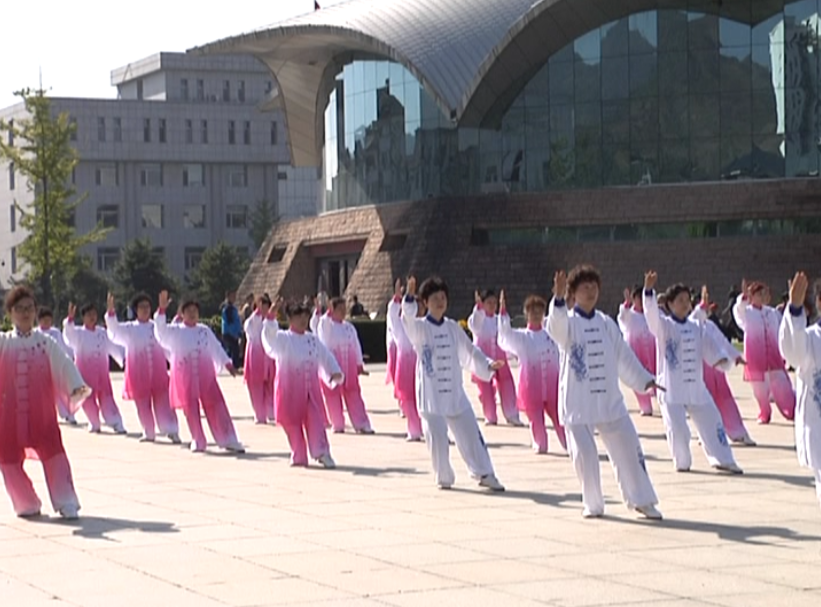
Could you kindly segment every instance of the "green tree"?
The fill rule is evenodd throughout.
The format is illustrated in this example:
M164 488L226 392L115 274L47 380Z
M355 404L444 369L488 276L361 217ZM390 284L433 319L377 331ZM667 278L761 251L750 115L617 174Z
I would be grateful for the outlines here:
M278 220L273 204L268 199L261 199L257 203L250 215L249 222L249 234L257 250L261 247L274 225Z
M110 282L106 276L95 270L91 258L84 256L78 256L74 265L68 269L67 274L54 277L55 293L60 294L54 303L55 307L55 315L58 319L65 311L69 302L73 302L79 306L89 303L95 304L102 314L105 309L107 294L111 288Z
M175 278L168 269L163 255L152 247L151 242L147 239L137 239L129 242L123 250L117 263L112 271L112 287L116 300L125 306L136 293L144 292L153 298L163 289L173 293L178 291L178 284Z
M188 285L199 301L202 315L212 315L217 313L227 291L238 288L248 269L250 262L247 256L236 248L220 241L216 246L206 249L198 266L192 271Z
M13 122L0 120L0 130L10 133L10 139L0 138L0 158L13 164L15 172L25 178L27 190L34 194L33 201L25 205L15 203L20 213L19 225L28 235L17 251L25 264L27 281L38 284L43 302L55 304L53 284L56 277L65 277L82 268L79 252L84 245L104 239L108 231L98 226L90 232L79 236L69 222L74 211L86 197L79 196L71 184L72 173L79 160L76 151L71 145L71 138L76 129L65 112L55 116L44 90L24 89L14 93L23 100L28 117Z

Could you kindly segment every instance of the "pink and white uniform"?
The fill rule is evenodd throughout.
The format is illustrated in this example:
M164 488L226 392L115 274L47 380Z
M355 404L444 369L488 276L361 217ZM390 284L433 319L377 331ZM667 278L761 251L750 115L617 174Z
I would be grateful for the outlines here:
M170 405L169 394L169 379L167 365L167 354L155 337L154 325L153 321L142 322L138 320L122 323L118 321L116 314L108 313L106 317L107 331L110 340L125 349L125 364L123 398L135 402L140 422L143 428L145 440L155 440L157 427L162 434L174 437L179 433L179 427L177 417Z
M771 392L779 409L786 420L793 420L796 402L795 393L786 370L784 361L779 350L778 337L781 316L774 308L767 306L756 307L752 304L741 294L732 309L736 322L744 333L744 357L747 363L744 370L744 379L751 384L756 399L760 407L759 423L770 423L772 412L769 396Z
M362 396L358 373L364 368L364 359L356 329L347 321L335 321L330 311L322 316L315 312L311 320L311 329L325 346L333 353L345 377L344 382L340 385L332 388L325 384L322 385L328 414L334 433L344 432L345 428L343 401L352 425L357 433L372 433L371 425Z
M63 336L68 346L74 350L76 365L86 384L94 391L81 404L90 425L89 429L93 432L100 432L100 413L107 425L120 435L125 433L120 412L114 398L110 375L109 357L114 358L119 365L123 366L123 350L110 340L105 329L100 327L88 329L84 326L75 325L72 319L66 318L63 324Z
M171 361L170 384L170 398L173 407L183 409L192 438L191 449L198 452L206 451L207 443L201 422L200 405L204 412L209 426L218 446L230 450L241 451L242 447L238 440L224 397L217 381L217 373L232 363L210 328L202 324L167 324L165 310L158 310L154 319L155 336L160 345L170 353Z
M273 423L276 419L274 404L275 400L274 393L276 366L272 358L266 355L262 339L263 324L265 319L257 308L244 323L244 330L246 337L246 343L243 374L245 383L248 391L257 424Z
M648 372L655 376L657 371L656 350L656 340L649 328L643 311L638 311L633 308L631 300L619 306L618 323L625 340L630 346L636 356ZM649 416L653 414L652 398L655 394L655 390L648 392L634 392L642 415Z
M515 385L510 367L507 363L507 355L498 343L498 324L496 316L489 316L481 305L478 303L468 320L469 328L473 335L473 343L491 360L500 360L505 361L506 365L494 373L492 381L484 381L473 374L472 381L478 386L480 401L482 405L486 424L494 425L498 422L497 413L496 393L498 392L503 414L507 422L516 425L520 425Z
M407 421L407 440L419 440L423 437L422 423L417 409L416 386L416 370L417 356L401 320L402 309L401 298L395 298L389 303L387 323L397 347L396 364L394 375L394 393L399 401L401 410Z
M80 507L73 483L71 469L63 445L54 404L58 394L68 395L86 385L74 364L56 342L41 332L22 333L15 330L0 336L0 453L0 469L15 512L19 516L35 515L40 512L41 503L23 466L26 456L39 459L42 463L53 508L65 516L75 516Z
M336 387L336 383L331 380L332 375L343 372L331 351L313 334L280 330L276 320L266 318L262 334L262 341L266 354L277 362L277 371L275 385L275 410L277 421L286 433L291 450L291 465L296 466L308 466L308 453L313 459L322 460L330 457L330 448L326 432L321 383Z
M705 362L703 366L703 373L704 381L719 411L728 437L734 442L754 445L755 443L750 437L742 419L739 408L729 385L726 374ZM713 342L716 349L722 353L722 357L734 361L739 357L739 353L727 339L716 324L704 316L705 338ZM703 313L703 306L698 309Z
M550 419L563 450L567 448L565 431L559 419L558 406L559 382L559 349L548 334L544 326L529 326L525 329L513 329L507 311L502 308L499 318L499 345L506 351L516 356L520 362L520 372L518 392L518 409L526 413L530 422L534 450L540 454L548 453L548 439L545 424L545 412Z
M55 327L52 326L47 328L41 327L37 327L34 331L50 336L61 348L72 361L74 360L74 352L66 343L61 331ZM59 393L55 395L56 399L56 404L58 413L61 418L75 424L74 415L70 410L68 402L68 396Z

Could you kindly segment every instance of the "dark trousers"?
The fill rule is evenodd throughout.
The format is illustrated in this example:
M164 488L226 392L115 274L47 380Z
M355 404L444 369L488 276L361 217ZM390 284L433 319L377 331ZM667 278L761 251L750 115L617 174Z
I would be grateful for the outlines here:
M240 353L239 342L239 338L237 337L227 335L223 335L222 340L226 352L231 359L233 366L238 369L241 367Z

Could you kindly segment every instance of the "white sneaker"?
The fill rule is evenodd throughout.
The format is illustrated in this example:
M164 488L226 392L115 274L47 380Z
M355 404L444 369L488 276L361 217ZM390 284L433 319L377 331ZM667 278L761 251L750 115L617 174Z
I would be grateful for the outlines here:
M600 518L604 515L602 511L595 511L585 507L582 513L583 518L589 519L594 518Z
M140 437L139 442L142 443L151 443L155 442L155 438L148 436L144 434Z
M191 452L198 453L202 453L206 451L205 447L202 448L198 447L195 441L192 441L189 446Z
M525 423L521 421L522 420L515 418L517 419L511 419L507 420L508 425L516 427L524 427Z
M375 431L371 428L363 428L359 429L356 429L356 434L367 435L371 435L375 434Z
M738 439L734 439L731 441L735 444L740 444L746 446L755 446L758 444L748 435L746 435Z
M78 423L74 415L72 414L71 414L66 417L64 421L70 425L74 426L78 425Z
M101 428L99 427L95 427L89 424L88 428L88 432L92 434L100 434L101 432Z
M243 454L246 452L242 444L237 442L224 446L225 450L232 453Z
M118 423L111 426L115 434L119 435L123 435L127 433L127 432L122 423Z
M485 476L480 479L479 484L482 487L487 488L495 492L501 492L505 491L505 487L502 485L494 474L490 474Z
M713 466L716 470L723 472L727 472L735 475L739 475L743 474L743 470L735 463L731 463L729 464L721 464Z
M453 485L449 483L438 483L438 487L440 490L444 490L446 491L451 490Z
M167 436L170 441L174 444L181 444L182 442L180 437L178 433L169 433Z
M335 469L336 465L333 459L330 454L323 454L318 458L318 462L326 469Z
M79 506L75 505L67 505L59 508L59 513L62 518L66 520L75 520L79 518Z
M654 520L662 520L662 515L660 511L653 505L646 506L640 506L635 508L635 510L646 518Z

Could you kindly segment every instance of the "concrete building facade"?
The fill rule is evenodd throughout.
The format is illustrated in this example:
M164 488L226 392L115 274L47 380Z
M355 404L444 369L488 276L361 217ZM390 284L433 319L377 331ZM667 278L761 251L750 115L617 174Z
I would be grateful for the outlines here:
M106 239L85 248L99 272L110 273L122 249L130 240L146 237L163 252L171 271L183 278L197 265L205 249L223 240L250 256L257 252L249 235L251 215L259 201L268 201L275 215L285 219L316 215L319 183L316 169L292 168L283 116L279 110L264 111L274 85L270 72L257 60L249 56L199 57L176 53L162 53L112 71L111 82L118 90L118 99L52 98L54 113L67 113L77 126L74 144L80 159L72 178L78 193L89 195L77 209L74 220L77 230L84 233L99 224L111 229ZM24 269L16 249L27 235L21 231L15 202L25 208L33 196L11 166L5 163L0 169L0 285L8 286L11 277L19 277ZM26 118L21 104L0 111L0 117L8 121Z

